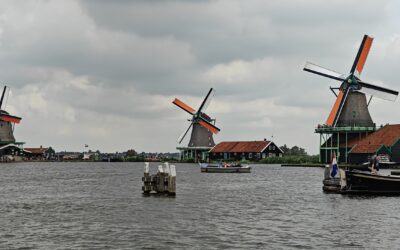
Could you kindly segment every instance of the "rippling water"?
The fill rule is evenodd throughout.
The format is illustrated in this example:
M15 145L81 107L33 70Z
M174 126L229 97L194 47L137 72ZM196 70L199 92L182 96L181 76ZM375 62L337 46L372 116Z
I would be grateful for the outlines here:
M400 197L355 197L321 193L323 169L283 168L276 166L256 166L252 174L217 174L201 173L196 164L177 164L177 198L141 196L142 163L22 163L0 165L0 224L0 249L77 249L234 249L341 248L383 248L394 249L400 247ZM155 163L150 170L155 171Z

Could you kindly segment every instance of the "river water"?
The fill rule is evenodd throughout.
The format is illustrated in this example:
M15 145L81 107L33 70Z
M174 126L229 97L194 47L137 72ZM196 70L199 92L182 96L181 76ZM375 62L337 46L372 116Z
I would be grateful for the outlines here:
M351 248L392 249L400 248L400 197L362 197L323 193L321 187L323 169L313 168L282 168L277 165L256 166L251 174L219 174L201 173L196 164L177 164L177 196L173 198L152 196L148 197L142 196L141 182L143 163L16 163L0 165L0 249L227 249L288 249L292 248L313 249ZM153 164L150 169L154 172L157 164Z

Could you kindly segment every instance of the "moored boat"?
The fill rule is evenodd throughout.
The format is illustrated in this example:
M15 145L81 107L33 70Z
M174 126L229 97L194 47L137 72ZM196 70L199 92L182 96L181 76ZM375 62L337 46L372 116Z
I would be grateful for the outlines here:
M201 172L214 173L250 173L252 168L248 165L243 166L240 164L225 164L219 163L215 164L203 163L199 163L199 164L201 168Z
M344 174L346 178L341 178L342 193L349 193L372 194L396 194L400 195L400 176L386 175L382 175L359 171L353 170L346 170L341 172L342 176Z
M339 177L332 177L326 174L329 173L329 168L326 168L325 175L323 182L323 191L330 193L353 194L394 195L400 195L400 176L394 174L390 175L382 175L373 173L366 171L354 170L347 170L339 169Z

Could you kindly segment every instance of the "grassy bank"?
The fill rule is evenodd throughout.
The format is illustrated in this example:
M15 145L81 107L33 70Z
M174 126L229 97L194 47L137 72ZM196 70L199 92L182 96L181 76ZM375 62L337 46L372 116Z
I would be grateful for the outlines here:
M259 161L259 163L266 164L318 164L319 162L319 157L318 155L314 156L303 155L301 156L292 156L274 157L266 158Z

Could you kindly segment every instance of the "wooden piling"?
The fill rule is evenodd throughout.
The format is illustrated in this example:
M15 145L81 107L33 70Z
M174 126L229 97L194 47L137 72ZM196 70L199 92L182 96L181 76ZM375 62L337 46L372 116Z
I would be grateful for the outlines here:
M176 195L176 172L175 167L176 166L172 165L170 167L170 173L168 179L168 194L174 196Z
M152 178L149 173L149 163L147 162L145 162L144 171L144 177L142 178L143 184L142 189L145 194L147 194L151 192L152 188Z
M143 184L142 189L145 194L149 194L153 191L159 194L167 194L172 196L176 196L176 173L175 166L171 165L171 166L167 163L164 164L164 167L161 165L158 166L158 172L154 175L150 175L149 170L149 163L145 162L144 177L142 178Z
M165 175L164 170L162 165L159 165L158 167L158 171L157 176L158 174L157 183L157 188L156 192L161 193L165 192Z

